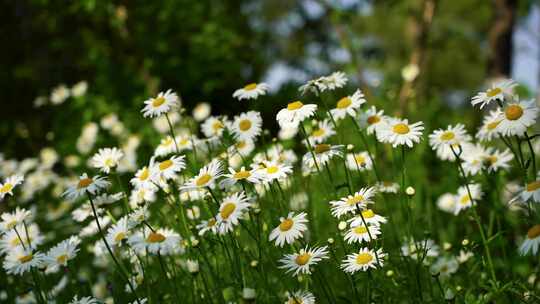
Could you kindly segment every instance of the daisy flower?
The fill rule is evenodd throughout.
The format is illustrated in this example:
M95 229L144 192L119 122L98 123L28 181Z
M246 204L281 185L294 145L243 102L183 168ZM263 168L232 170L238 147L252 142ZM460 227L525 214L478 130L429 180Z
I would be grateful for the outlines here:
M217 224L217 220L214 218L210 218L209 220L205 220L201 221L202 222L195 227L199 230L198 234L199 236L203 236L205 233L209 231L215 234L216 233L217 233L218 226L215 224Z
M348 273L353 274L359 271L365 271L371 268L375 269L378 267L376 266L383 267L383 260L386 256L382 249L372 250L368 248L361 248L358 253L347 255L346 259L342 263L341 267L344 271Z
M433 133L429 135L429 142L433 150L435 150L438 157L442 160L446 160L455 161L455 156L453 151L452 153L452 147L457 154L458 146L470 142L471 138L467 133L463 124L458 124L454 126L447 126L446 130L440 129L434 131Z
M480 184L469 184L470 195L469 195L466 187L462 186L458 188L456 208L454 212L455 215L459 214L460 211L471 207L476 203L475 201L480 199L483 195Z
M504 101L505 96L511 95L515 86L518 85L514 81L510 80L503 80L505 81L500 81L491 85L491 87L487 91L478 93L477 95L472 98L471 103L474 106L480 103L480 109L487 105L493 101Z
M150 253L155 254L168 255L182 252L181 241L182 239L179 234L170 229L161 228L151 231L145 228L137 232L128 238L128 243L133 249L141 254L145 254L146 250Z
M78 236L73 236L61 242L56 245L49 250L45 258L45 262L47 266L46 273L56 273L61 266L66 267L69 260L74 259L79 251L78 247L81 241Z
M241 88L236 90L233 94L233 98L237 98L238 100L247 99L256 99L260 96L261 96L265 95L269 88L269 86L265 83L250 83Z
M177 143L178 142L178 138L174 139L170 136L166 136L168 137L162 139L159 144L156 148L154 154L156 156L162 156L160 157L166 156L172 153L176 152L176 150L175 139Z
M209 103L205 102L201 102L196 105L193 109L192 114L193 118L198 122L202 121L209 117L209 116L211 112L211 107Z
M327 90L334 90L342 87L346 84L348 80L345 74L346 73L344 73L340 71L336 71L338 72L333 72L331 75L319 78L318 86L320 91L323 92Z
M369 226L361 225L357 225L359 226L354 226L349 229L344 238L349 244L356 243L368 242L372 239L377 239L381 232L378 226L374 225L367 225Z
M450 193L446 193L442 195L437 199L437 207L441 210L449 213L453 213L456 209L456 205L457 203L456 199L456 195Z
M307 291L297 291L295 292L287 295L287 301L283 304L314 304L316 303L316 299L314 295L311 292Z
M221 161L214 159L208 164L202 168L201 168L199 172L196 176L192 178L186 183L181 187L181 190L188 190L192 189L209 187L215 183L213 182L223 174Z
M104 193L96 196L93 200L94 203L96 207L101 207L112 204L124 198L124 193L122 192L118 192L113 194Z
M534 225L529 229L527 233L526 238L521 245L519 249L520 256L521 255L526 255L530 253L532 253L532 255L536 255L538 251L540 244L540 225Z
M312 169L318 166L323 165L329 162L332 158L336 157L341 157L343 153L342 151L344 147L343 145L318 144L317 144L313 148L312 152L308 151L303 157L302 162L306 167Z
M486 160L486 155L487 155L485 147L480 144L470 144L462 147L462 151L460 157L463 161L463 167L465 174L470 175L475 175L479 173L482 169Z
M109 186L110 183L106 181L106 178L98 176L90 177L84 172L79 178L78 183L69 187L62 195L66 197L66 198L70 200L74 200L88 193L94 195L98 193L101 190Z
M251 206L244 192L238 192L224 198L219 208L219 212L216 217L217 223L216 223L218 232L221 234L225 234L232 231L234 227L239 224L239 220L243 215L246 210Z
M449 277L458 270L459 264L456 258L452 256L450 257L440 257L431 265L430 270L432 274L436 275L438 274L442 278L447 278Z
M502 120L501 116L503 112L499 109L497 109L492 111L487 115L483 119L482 125L476 134L475 137L481 141L490 141L495 138L499 138L500 134L498 130L498 126Z
M44 237L41 233L38 226L34 223L28 225L19 225L15 227L11 230L6 232L2 237L0 241L0 253L6 253L19 247L22 247L30 250L35 249L44 242Z
M389 181L380 181L382 182L377 182L375 188L376 188L378 192L387 193L398 193L400 186L398 183Z
M37 268L43 266L45 259L45 254L38 252L33 252L27 249L21 247L18 248L9 252L5 258L3 262L3 267L7 274L21 275L29 271L33 268Z
M154 187L156 188L137 188L132 191L130 195L129 201L130 205L132 208L136 208L140 205L149 202L154 202L156 199L157 186Z
M503 112L500 113L499 118L501 120L497 127L498 131L503 134L509 136L513 135L522 136L526 132L527 128L535 124L538 113L538 108L533 99L528 101L520 101L507 104Z
M282 269L286 269L287 274L293 272L293 276L297 276L300 274L311 274L311 266L315 265L322 260L329 258L328 253L327 246L310 248L309 249L307 245L304 249L302 249L297 253L290 254L286 254L278 261L282 264L278 267Z
M0 231L6 232L21 224L27 219L31 218L31 212L23 208L18 207L11 213L8 212L2 213L1 217L2 221L0 223Z
M204 122L201 126L202 131L205 136L205 137L209 138L216 137L221 137L225 128L225 127L227 120L225 117L218 117L212 116L207 119Z
M130 182L136 189L142 188L147 189L155 189L156 185L152 182L151 176L149 168L145 166L137 171L134 178L131 179Z
M523 188L521 192L517 197L512 200L513 201L520 199L524 202L531 200L536 203L540 203L540 170L537 174L536 180L532 181L527 184Z
M356 112L360 107L360 106L366 102L364 98L364 94L360 90L356 90L356 92L351 96L347 96L340 99L336 104L336 108L331 110L330 111L331 115L333 116L335 120L340 120L344 118L348 115L354 117L356 116Z
M150 170L151 179L155 184L159 183L160 179L168 180L172 179L176 179L178 173L183 170L186 166L185 160L185 155L179 156L175 155L170 158L160 162L154 162L154 158L151 159L149 164Z
M144 117L155 117L160 116L165 113L167 113L172 109L180 107L180 102L178 97L176 93L175 93L170 89L165 92L160 92L157 97L148 99L149 100L144 101L145 107L141 111Z
M258 170L247 170L243 166L239 171L235 171L233 168L229 167L229 174L224 175L225 179L221 181L220 186L224 188L229 188L234 185L240 182L245 181L254 184L260 183L264 177L260 174Z
M386 218L377 214L371 209L364 209L366 210L362 210L361 214L362 216L358 215L348 220L348 223L349 221L351 227L355 227L357 226L364 225L364 221L369 225L373 225L378 226L383 223L387 222ZM363 220L362 219L363 216Z
M364 152L352 153L348 153L346 159L346 164L348 169L352 171L358 171L371 170L373 166L372 160L367 152L363 151Z
M374 105L366 111L360 113L359 121L361 127L366 128L367 135L370 135L377 132L380 127L384 124L387 118L384 115L384 110L377 110Z
M263 176L266 182L270 182L274 180L278 180L283 179L290 175L293 171L291 166L279 163L276 161L266 161L262 163L262 168L259 168L258 172Z
M419 258L430 257L435 257L439 256L440 252L440 248L433 240L429 239L421 240L417 240L416 243L411 239L409 240L405 240L405 244L401 247L401 251L403 255L411 258L415 260Z
M304 105L301 101L295 101L288 104L286 108L280 110L276 115L276 119L279 124L281 128L288 127L297 127L301 122L310 117L314 115L317 108L317 104L308 104Z
M500 169L508 169L510 166L510 161L512 161L514 157L508 149L502 151L489 147L486 151L485 160L484 162L489 172L494 172Z
M333 216L339 218L344 215L350 213L354 213L359 210L357 208L362 210L366 208L368 204L372 204L373 203L372 199L376 192L375 187L370 187L368 188L362 188L357 192L352 195L342 198L337 201L331 201L331 211Z
M269 236L269 241L275 241L275 245L281 247L285 244L291 244L297 239L302 237L302 233L307 229L306 223L309 221L306 218L307 214L303 212L296 215L291 211L286 218L280 218L280 224L276 228L272 230Z
M90 297L83 297L79 299L78 296L74 296L74 297L70 303L68 304L100 304L100 302L98 299L88 296Z
M318 128L314 129L309 137L309 140L312 145L315 144L321 143L325 141L332 136L336 134L331 123L330 123L328 119L325 119L325 120L318 122L317 127Z
M261 134L262 128L262 119L260 113L255 111L250 111L240 114L239 116L235 116L230 128L234 136L238 140L254 140L257 136Z
M112 169L118 166L119 163L124 154L120 149L114 147L112 148L105 148L101 149L92 157L91 162L92 166L107 174L109 174Z
M0 201L4 199L3 198L9 194L9 195L13 195L13 189L24 181L24 177L20 175L13 175L9 177L7 177L4 181L4 183L0 183Z
M255 148L255 145L253 141L249 140L239 140L233 145L228 149L228 153L232 155L238 154L244 157L248 156L252 153Z
M107 232L106 239L108 244L115 246L121 246L124 240L127 240L129 235L128 218L127 216L124 216L109 228Z
M394 148L400 145L406 145L410 148L412 148L414 143L419 143L421 138L422 132L424 129L423 122L417 122L410 125L407 119L389 118L380 128L377 133L377 139L381 142L386 143L390 143Z

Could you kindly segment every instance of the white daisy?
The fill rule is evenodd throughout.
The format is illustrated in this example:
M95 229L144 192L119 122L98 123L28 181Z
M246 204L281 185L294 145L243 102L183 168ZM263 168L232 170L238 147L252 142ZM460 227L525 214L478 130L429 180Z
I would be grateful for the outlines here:
M254 184L260 183L264 178L261 173L257 170L253 169L249 170L246 170L245 167L241 167L241 169L237 171L230 167L229 168L229 174L224 175L225 179L221 180L220 186L224 188L229 188L237 183L245 181Z
M170 136L166 136L168 137L162 139L159 144L156 148L154 152L155 157L156 156L162 156L160 157L166 156L172 153L176 152L176 150L175 139L177 143L178 142L179 138L174 139Z
M55 245L49 250L45 258L45 262L47 266L46 273L54 273L58 271L61 266L66 267L69 260L74 259L79 251L78 247L81 241L78 236L73 236Z
M313 169L321 166L329 162L332 158L337 157L342 157L343 151L344 146L342 145L318 144L312 147L312 152L308 151L303 157L302 161L303 165L310 169Z
M201 221L202 222L195 227L199 230L198 234L199 236L203 236L205 233L209 231L215 234L218 230L217 221L215 218L210 218L209 220L205 220Z
M158 184L161 179L167 180L176 179L179 172L183 170L186 166L185 159L184 155L179 156L175 155L170 158L160 162L155 162L153 157L150 161L149 168L150 166L150 173L151 179L154 183Z
M165 92L160 92L157 97L148 99L149 100L144 101L145 107L141 111L144 117L155 117L160 116L165 113L167 113L172 109L180 107L180 102L178 97L176 93L175 93L170 89Z
M287 127L294 127L298 126L301 122L310 117L314 115L317 108L317 104L308 104L304 105L301 101L295 101L288 104L286 108L282 109L277 113L276 118L277 121L282 128Z
M39 252L32 252L29 250L19 247L17 249L10 251L4 259L3 263L3 267L7 274L21 275L29 271L33 268L37 268L43 266L45 259L45 255Z
M198 122L205 120L210 115L211 111L211 107L209 103L205 102L201 102L196 105L193 109L192 114L193 118Z
M540 225L534 225L529 229L527 233L526 238L521 245L519 249L520 256L521 255L526 255L530 253L532 253L532 255L536 255L540 246Z
M417 122L410 125L407 119L389 118L377 131L377 139L381 142L386 143L390 143L394 148L400 145L406 145L410 148L412 148L414 143L419 143L424 129L423 122Z
M332 125L328 119L326 119L322 121L318 121L317 128L313 130L308 139L312 145L324 142L325 141L332 136L336 134Z
M76 295L69 304L100 304L100 301L97 299L89 296L87 297L83 297L79 299L77 295Z
M361 215L356 215L352 218L347 221L349 222L351 227L355 227L357 226L364 225L364 222L369 225L379 226L380 224L385 223L387 222L386 218L382 216L377 214L371 209L364 209L366 210L362 210Z
M348 80L345 74L346 73L344 73L340 71L336 71L338 72L334 72L330 75L323 77L322 76L319 80L319 89L322 93L323 92L327 90L334 90L338 88L342 88L346 84Z
M383 266L383 261L386 256L382 249L378 249L375 251L368 248L361 248L358 253L347 255L346 259L342 263L341 267L344 271L348 273L353 274L359 271L365 271L371 268L375 269Z
M481 171L484 166L484 162L486 159L486 155L487 155L485 147L480 144L470 144L457 148L462 150L460 157L463 161L463 167L465 174L470 175L476 175ZM457 152L455 148L455 152L459 154L459 149Z
M129 235L128 217L124 216L109 228L107 232L106 238L108 245L118 246L122 246L123 241L128 239Z
M153 202L156 200L156 193L158 188L156 187L154 188L137 188L132 191L130 195L129 201L131 209L132 208L136 208L140 205L143 205L144 203Z
M215 158L208 164L202 168L201 168L199 172L196 176L192 178L180 188L183 190L187 190L199 188L209 187L213 185L215 180L223 174L221 162Z
M91 162L92 166L107 174L109 174L112 169L118 166L119 163L124 154L120 149L114 147L112 148L105 148L101 149L92 157Z
M444 193L444 194L440 196L437 200L437 207L441 210L449 213L453 213L456 209L456 205L457 203L456 199L456 195L449 193Z
M25 226L24 224L15 226L12 230L7 231L2 237L0 241L0 253L4 254L19 247L22 247L31 250L37 249L39 245L43 244L45 238L41 233L38 226L34 223Z
M456 208L454 212L455 215L459 214L463 210L469 208L475 204L477 200L478 200L482 197L483 193L479 184L469 184L470 196L468 193L466 186L459 186L456 199L457 203L456 204Z
M0 231L5 232L9 231L15 227L21 224L27 219L31 218L31 212L23 208L21 208L17 207L12 213L6 212L2 213L1 217L2 221L1 223L0 221Z
M344 118L348 115L355 117L357 112L361 105L365 103L364 94L360 90L356 90L356 92L351 96L347 96L340 99L336 104L336 108L329 111L335 120L340 120Z
M500 169L506 169L510 168L510 163L514 157L512 153L507 149L502 151L489 147L486 151L485 160L484 162L489 172L494 172Z
M225 128L227 121L226 117L216 117L212 116L207 119L204 122L201 126L202 131L204 135L208 138L217 137L221 137Z
M152 182L150 169L149 168L145 166L137 171L134 178L131 179L130 182L136 189L142 188L147 189L155 189L156 185Z
M440 257L431 265L430 270L432 274L436 275L440 275L440 277L444 279L449 277L458 270L459 264L456 258L452 256L448 257Z
M237 98L238 100L247 99L256 99L260 96L261 96L265 95L269 88L269 86L265 83L250 83L241 88L236 90L233 94L233 98Z
M331 201L331 211L333 216L338 218L349 213L355 213L359 210L357 209L364 210L369 204L373 204L372 199L376 192L375 187L371 187L367 188L362 188L353 195L351 195L344 197L337 201Z
M356 243L368 242L372 239L377 239L381 232L377 225L367 225L369 226L361 225L356 225L358 226L353 226L349 229L344 238L349 244Z
M283 304L314 304L316 303L316 299L314 295L311 292L307 291L297 291L295 292L287 295L287 301Z
M452 153L452 147L457 154L457 150L458 145L462 145L466 143L470 142L471 138L467 133L463 124L458 124L454 126L448 126L446 130L440 129L436 130L431 134L429 136L429 142L433 150L435 150L438 157L442 160L446 160L455 161L455 156L453 151Z
M311 266L315 265L322 260L329 258L328 253L327 246L319 247L315 247L310 249L307 245L304 249L302 249L297 253L290 254L286 254L278 261L282 264L278 267L282 269L286 269L287 274L293 272L293 276L297 276L300 274L311 274Z
M532 200L533 202L540 203L540 170L537 174L536 180L530 182L524 186L520 194L516 198L511 201L513 201L517 199L521 199L524 202L528 202L526 201Z
M149 229L143 228L142 230L135 233L128 238L128 242L133 249L141 254L145 254L146 250L150 253L154 254L169 255L183 252L183 248L181 244L182 239L179 234L170 229L162 228L151 231Z
M87 193L94 195L96 194L101 190L109 186L111 184L105 180L106 178L98 176L90 177L84 172L79 178L78 183L69 187L62 195L66 197L66 198L70 200L74 200L80 197L85 195Z
M352 153L348 153L346 159L346 164L348 169L352 171L358 171L371 170L373 166L372 160L367 152L363 151L364 152Z
M509 136L513 135L522 136L526 132L527 128L535 124L538 113L538 108L533 99L528 101L521 101L509 103L505 106L504 111L499 114L499 118L501 120L497 127L498 132Z
M255 111L250 111L240 114L239 116L235 116L230 128L234 136L238 140L249 140L253 141L257 136L261 134L262 119L260 113Z
M431 257L431 258L439 256L440 252L440 248L433 240L429 239L421 240L417 240L416 243L411 239L409 240L405 240L404 244L401 248L402 255L417 260L420 258Z
M398 183L389 181L380 181L382 182L377 182L377 183L375 187L376 188L378 192L387 193L398 193L400 186Z
M238 192L224 198L219 208L219 212L216 217L217 223L217 231L221 234L225 234L232 231L234 227L239 224L239 219L243 216L245 211L251 206L244 192Z
M360 113L359 122L360 120L360 126L366 129L367 134L370 135L374 133L378 133L378 129L384 124L387 118L384 114L384 110L377 110L374 105L366 111Z
M476 134L475 137L481 141L490 141L494 138L500 137L500 134L498 130L498 126L502 120L501 116L503 112L499 108L492 111L484 117L482 125Z
M265 182L270 182L274 180L280 180L285 178L293 172L293 171L291 166L279 163L276 161L266 161L261 164L263 166L258 169L258 171L264 178Z
M306 224L308 221L306 218L307 214L303 212L296 215L291 211L286 218L280 218L280 224L275 228L271 232L269 236L269 241L275 240L275 245L281 247L285 244L292 244L296 239L301 238L303 233L307 228Z
M474 106L480 103L480 110L486 105L494 101L504 101L505 95L508 96L513 94L513 88L517 85L514 81L510 80L504 80L491 85L491 88L484 92L481 92L472 98L471 103Z
M9 194L9 195L13 195L13 189L24 181L24 177L21 175L14 175L7 177L4 181L4 183L0 183L0 201L4 199L3 198Z

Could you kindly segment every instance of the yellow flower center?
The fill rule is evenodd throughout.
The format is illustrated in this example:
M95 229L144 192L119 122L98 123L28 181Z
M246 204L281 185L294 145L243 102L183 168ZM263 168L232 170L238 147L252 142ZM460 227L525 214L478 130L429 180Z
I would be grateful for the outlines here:
M11 183L7 183L3 185L0 189L0 193L6 193L12 190L13 189L13 185Z
M248 85L244 86L244 90L249 91L253 90L257 87L257 83L249 83L251 84L246 84Z
M158 167L159 167L160 171L163 171L167 169L173 165L173 161L171 160L166 160L162 162L160 162L160 163Z
M540 189L540 180L539 180L532 182L526 185L526 191L531 192L535 191L539 189Z
M243 170L236 173L235 173L233 177L237 180L243 180L249 178L251 175L252 174L248 171Z
M93 179L91 178L82 178L84 179L80 179L78 183L77 188L82 189L87 187L93 183Z
M63 255L59 255L56 259L57 263L60 264L65 264L68 258L69 257L65 254L61 254Z
M179 143L181 146L184 146L188 144L189 143L189 139L185 138L182 138Z
M222 122L220 121L215 121L212 126L212 129L216 132L223 128L224 126Z
M321 137L325 134L325 130L320 128L316 130L312 133L312 136L317 137Z
M410 129L409 129L408 125L407 125L403 123L399 123L393 126L393 128L394 133L395 133L403 135L409 133Z
M527 236L529 239L533 239L538 237L539 235L540 237L540 225L535 225L529 229L527 233Z
M245 120L241 120L239 124L239 129L242 131L246 131L250 129L252 125L251 121L247 119L243 119Z
M500 121L495 121L487 124L487 128L488 130L492 130L496 128L498 126L501 121L499 120Z
M443 133L440 137L441 140L445 141L449 141L455 138L455 133L451 131L447 131Z
M124 232L120 232L117 234L116 235L114 239L115 242L120 242L124 239L126 238L126 234Z
M365 157L362 155L356 155L355 157L355 161L359 164L357 165L363 165L365 162Z
M17 225L18 221L17 223L17 220L13 220L13 221L8 222L6 225L7 230L10 230Z
M115 161L111 158L107 158L104 163L106 167L114 167L115 165Z
M222 219L227 220L230 216L235 210L236 209L236 205L234 203L230 202L224 205L220 212Z
M357 255L356 259L356 263L360 265L364 265L367 264L373 260L373 258L371 254L367 253L361 253Z
M374 116L369 116L367 119L367 123L370 125L377 123L380 121L380 117L376 115L372 115Z
M280 223L279 228L282 232L289 231L292 227L294 223L292 219L288 218L287 218Z
M314 147L314 149L315 153L319 154L330 150L331 146L328 144L319 144Z
M494 164L496 163L498 159L495 155L491 155L491 156L486 157L486 159L489 163L493 165Z
M336 107L338 109L344 109L348 107L352 104L352 102L351 98L347 97L343 97L345 98L342 98L337 102Z
M147 236L146 241L149 243L160 243L164 241L165 241L166 237L162 234L157 232L152 232Z
M163 139L162 145L165 146L169 146L173 144L174 143L172 137L167 137L164 141Z
M467 193L466 195L462 196L460 200L460 203L463 205L467 205L470 201L470 197Z
M239 142L235 144L236 148L241 149L243 148L248 144L244 141L239 141Z
M497 87L496 88L488 89L486 93L487 97L491 97L490 98L495 96L501 93L502 91L502 89Z
M27 254L29 255L22 256L18 258L19 262L22 263L26 263L32 260L33 258L33 254Z
M287 105L287 109L290 111L297 110L303 107L303 103L299 101L295 101L295 102L290 103Z
M362 215L365 219L368 218L372 218L376 215L375 214L371 209L366 209L368 210L362 211Z
M347 204L350 206L360 203L364 201L364 197L361 195L356 195L352 197L347 199Z
M210 181L211 177L209 174L205 174L197 178L195 182L196 186L200 187L205 185Z
M520 106L515 104L511 104L513 105L508 106L505 111L506 118L509 120L518 120L523 114L523 108Z
M276 166L270 166L272 167L267 167L267 173L269 174L273 174L279 171L279 168Z
M148 179L149 175L149 171L148 168L144 167L139 176L139 180L143 181L147 179Z
M364 226L358 226L354 228L354 232L357 234L363 234L367 232L368 231L366 227Z
M298 265L303 266L301 265L306 265L309 261L311 257L312 256L308 253L302 253L304 254L299 254L295 259L295 263Z
M158 97L153 100L152 105L154 107L158 107L165 103L165 101L166 101L164 97Z

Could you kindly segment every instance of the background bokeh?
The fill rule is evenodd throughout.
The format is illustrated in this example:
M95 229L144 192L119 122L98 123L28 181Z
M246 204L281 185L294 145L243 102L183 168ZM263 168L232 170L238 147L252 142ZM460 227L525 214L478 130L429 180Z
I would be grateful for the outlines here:
M22 0L2 2L0 36L4 42L0 48L1 86L0 134L2 139L2 152L8 157L20 158L36 155L45 146L56 146L64 155L75 151L74 145L85 123L97 121L113 111L130 130L145 134L140 112L144 100L160 91L171 88L181 94L185 108L190 111L197 102L206 101L211 104L213 113L233 114L243 110L245 105L232 99L232 92L247 83L265 81L271 85L271 93L259 105L268 128L274 129L273 118L278 107L298 97L297 88L305 80L337 70L345 71L351 79L348 86L362 88L371 102L392 113L405 112L428 123L450 121L452 115L463 116L461 106L467 104L470 97L491 78L518 76L524 85L521 94L531 98L538 88L540 31L538 1L482 0L433 1L429 0L375 1L353 0L327 1L305 0L214 1L210 0L129 1L89 0L71 1ZM85 95L52 102L82 80L88 85ZM469 111L464 115L473 126L480 118Z

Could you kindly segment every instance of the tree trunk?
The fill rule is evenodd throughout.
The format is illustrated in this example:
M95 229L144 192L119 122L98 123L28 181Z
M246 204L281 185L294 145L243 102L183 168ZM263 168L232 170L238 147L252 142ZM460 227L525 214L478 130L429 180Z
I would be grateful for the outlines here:
M488 35L490 51L488 65L488 74L490 78L509 77L511 73L512 57L512 40L517 4L517 0L493 0L494 17L493 24Z

